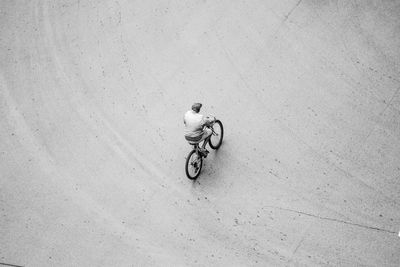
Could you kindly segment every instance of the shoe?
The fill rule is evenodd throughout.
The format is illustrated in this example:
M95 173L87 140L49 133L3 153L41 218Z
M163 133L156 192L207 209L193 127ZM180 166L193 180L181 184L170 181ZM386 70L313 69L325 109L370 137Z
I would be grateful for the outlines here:
M199 148L199 151L204 158L206 158L209 152L207 149L203 148Z

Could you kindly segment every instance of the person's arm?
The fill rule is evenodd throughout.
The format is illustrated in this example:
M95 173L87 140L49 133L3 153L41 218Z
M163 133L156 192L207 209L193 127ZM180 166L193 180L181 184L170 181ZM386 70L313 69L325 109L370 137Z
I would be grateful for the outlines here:
M210 126L213 121L214 123L215 118L212 116L203 116L203 126Z

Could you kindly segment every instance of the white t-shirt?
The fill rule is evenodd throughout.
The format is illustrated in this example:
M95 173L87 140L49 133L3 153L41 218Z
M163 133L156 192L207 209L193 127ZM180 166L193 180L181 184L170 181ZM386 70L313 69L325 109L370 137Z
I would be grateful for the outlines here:
M185 113L184 117L185 129L185 135L193 137L198 136L203 134L203 126L205 122L205 118L204 115L197 113L192 110L190 110Z

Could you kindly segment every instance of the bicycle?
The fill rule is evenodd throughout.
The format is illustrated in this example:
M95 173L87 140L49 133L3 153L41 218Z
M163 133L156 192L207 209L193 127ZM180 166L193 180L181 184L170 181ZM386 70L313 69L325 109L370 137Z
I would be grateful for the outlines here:
M185 169L186 174L189 179L194 180L199 177L203 164L203 156L204 158L208 155L204 155L198 150L200 149L199 144L201 142L188 142L194 147L188 155L186 160ZM208 127L212 130L212 134L204 141L207 146L208 143L210 147L215 150L221 146L224 134L224 131L222 123L220 120L215 119Z

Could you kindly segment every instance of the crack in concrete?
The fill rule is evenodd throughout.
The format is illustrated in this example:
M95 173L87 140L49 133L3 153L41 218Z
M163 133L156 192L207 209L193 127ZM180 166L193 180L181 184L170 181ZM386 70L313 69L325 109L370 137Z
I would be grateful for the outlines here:
M279 31L283 26L290 16L294 11L300 4L302 1L303 0L298 0L298 1L294 7L286 14L278 27L275 31L273 35L271 36L274 36L276 39L276 36Z
M391 106L393 101L399 92L400 90L400 86L395 92L388 102L385 106L383 110L378 114L379 118L384 114L389 107L390 106ZM377 127L377 125L375 125L370 131L367 135L362 143L363 143L363 146L361 147L362 149L365 145L367 141L371 135L375 130Z
M0 262L0 265L5 266L19 267L23 267L23 266L11 264L5 263Z
M302 1L303 0L299 0L296 4L285 16L283 21L281 22L284 23L285 23L289 17L293 12L300 4Z
M354 223L333 218L325 217L320 216L305 212L295 210L284 208L279 207L275 206L263 206L266 208L273 208L285 211L287 211L303 215L316 218L321 220L325 220L341 223L358 227L370 230L374 230L378 231L385 232L393 234L397 234L397 232L381 228L377 227L369 226L356 223Z

